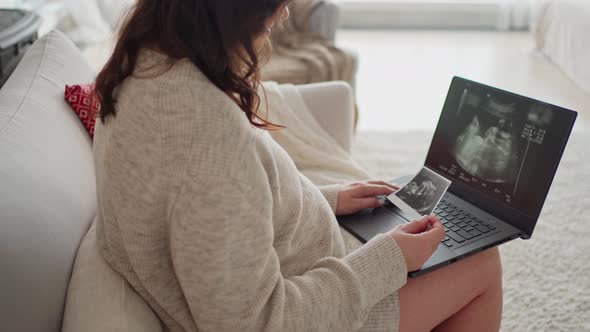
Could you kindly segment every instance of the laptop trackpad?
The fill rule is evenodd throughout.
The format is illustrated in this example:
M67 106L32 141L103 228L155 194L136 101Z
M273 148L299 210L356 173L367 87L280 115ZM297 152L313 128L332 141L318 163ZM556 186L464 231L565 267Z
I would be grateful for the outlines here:
M386 233L398 226L407 223L405 219L399 215L390 211L385 208L379 208L375 209L367 209L353 215L347 216L342 216L338 217L339 225L356 237L361 241L365 243L377 235L382 233Z

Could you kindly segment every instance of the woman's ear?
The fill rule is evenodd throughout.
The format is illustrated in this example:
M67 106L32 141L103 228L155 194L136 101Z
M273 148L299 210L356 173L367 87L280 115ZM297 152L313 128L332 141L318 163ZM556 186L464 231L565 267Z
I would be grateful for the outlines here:
M285 21L290 18L290 11L288 6L286 5L285 5L280 15L280 20Z

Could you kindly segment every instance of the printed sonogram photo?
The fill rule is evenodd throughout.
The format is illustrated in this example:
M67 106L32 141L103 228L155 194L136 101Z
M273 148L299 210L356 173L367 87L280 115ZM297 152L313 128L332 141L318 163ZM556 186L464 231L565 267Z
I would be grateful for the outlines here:
M431 215L438 204L449 187L452 182L447 179L427 168L423 167L421 171L406 185L396 192L388 197L389 200L401 209L419 219L422 215Z

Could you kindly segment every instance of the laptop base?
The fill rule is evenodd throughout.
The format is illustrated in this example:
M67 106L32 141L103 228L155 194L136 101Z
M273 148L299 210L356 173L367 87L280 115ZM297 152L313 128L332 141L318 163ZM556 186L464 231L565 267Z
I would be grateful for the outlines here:
M455 247L447 247L442 241L432 256L419 270L408 272L408 277L417 277L440 268L487 249L520 237L521 231L502 221L492 216L451 194L447 193L444 200L451 202L472 214L494 225L494 229L471 240L464 243L454 243ZM404 212L394 206L387 205L383 207L372 209L366 209L353 215L337 217L340 226L365 243L379 234L388 232L396 227L412 221ZM396 184L402 184L412 178L407 176L391 181Z

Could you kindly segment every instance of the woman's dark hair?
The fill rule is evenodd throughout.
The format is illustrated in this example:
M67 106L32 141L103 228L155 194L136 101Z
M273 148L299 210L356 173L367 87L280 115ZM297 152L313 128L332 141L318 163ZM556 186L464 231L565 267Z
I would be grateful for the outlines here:
M267 31L266 23L288 0L139 0L131 10L121 28L120 34L112 56L99 74L96 81L96 93L101 102L100 119L104 122L109 115L115 116L116 91L123 81L134 73L139 53L142 48L150 47L174 59L187 58L205 74L209 80L236 102L252 124L260 128L269 129L280 127L268 122L257 114L260 104L260 98L257 92L259 85L259 68L261 64L256 43L257 39Z

